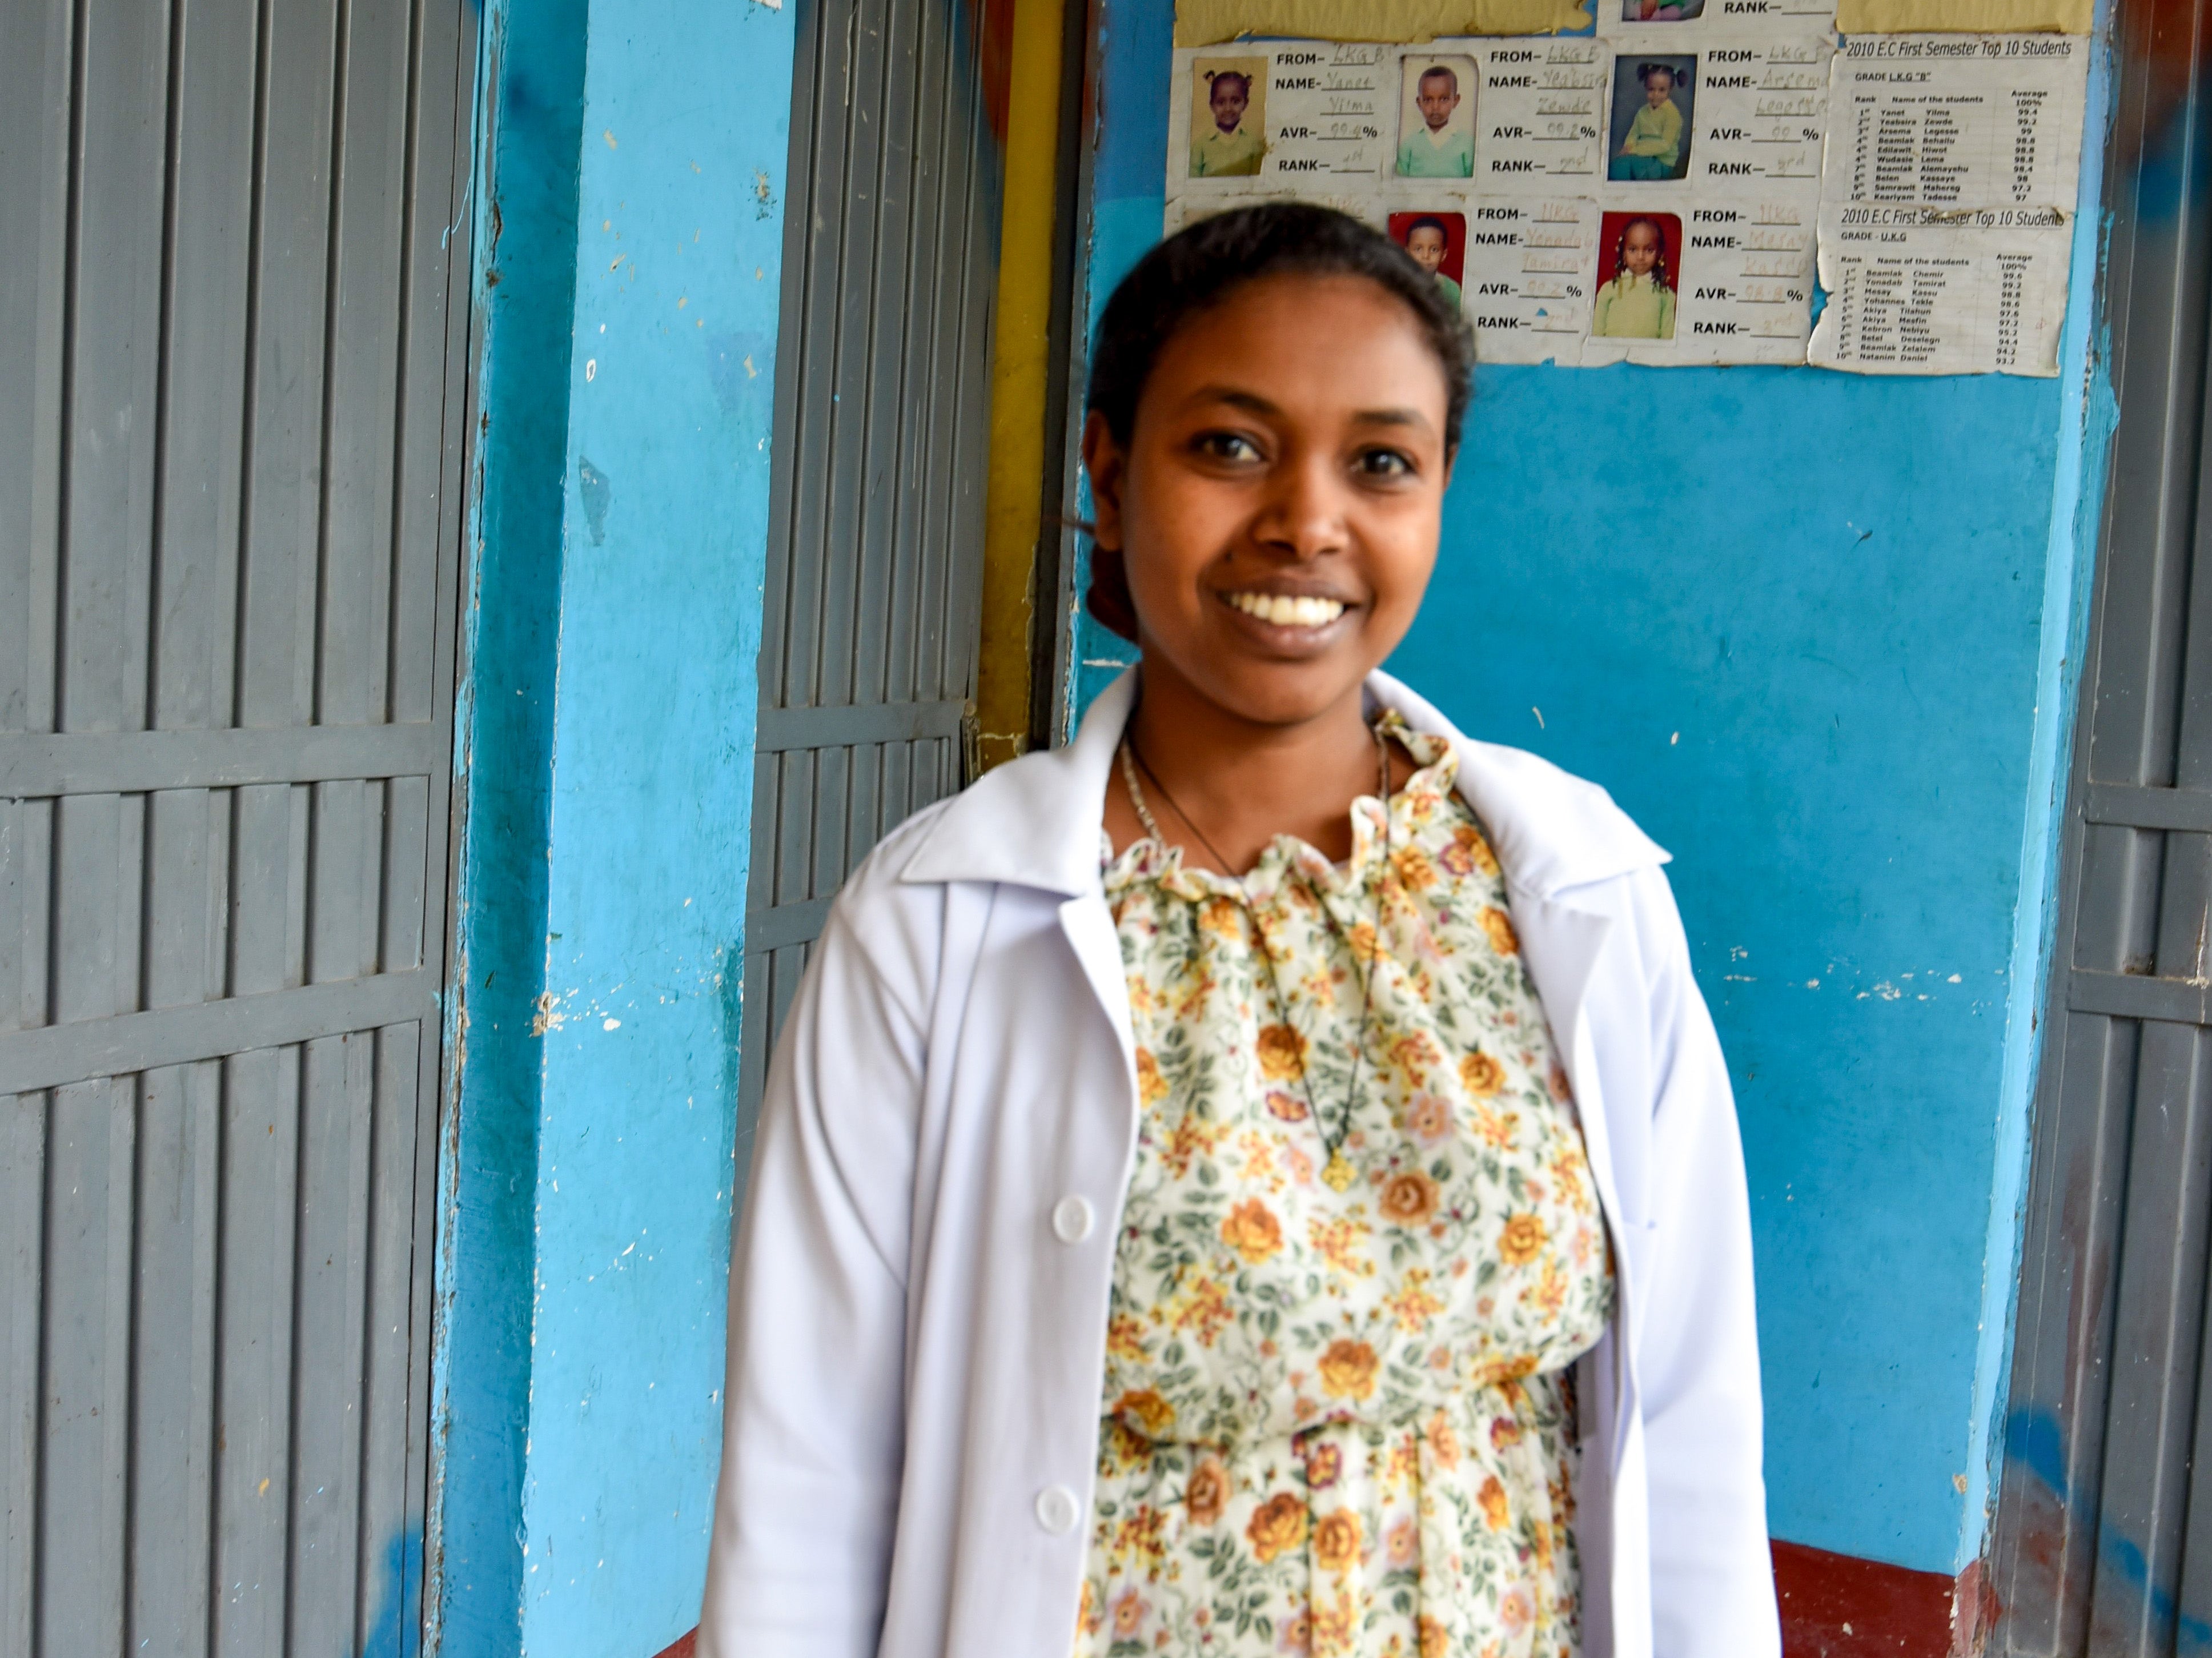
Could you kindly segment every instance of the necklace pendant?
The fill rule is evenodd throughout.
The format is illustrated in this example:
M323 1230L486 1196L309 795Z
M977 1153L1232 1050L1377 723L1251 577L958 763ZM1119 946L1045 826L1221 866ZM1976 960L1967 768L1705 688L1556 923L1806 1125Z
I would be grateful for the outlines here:
M1346 1191L1357 1179L1357 1170L1340 1149L1333 1151L1321 1177L1325 1183L1339 1193Z

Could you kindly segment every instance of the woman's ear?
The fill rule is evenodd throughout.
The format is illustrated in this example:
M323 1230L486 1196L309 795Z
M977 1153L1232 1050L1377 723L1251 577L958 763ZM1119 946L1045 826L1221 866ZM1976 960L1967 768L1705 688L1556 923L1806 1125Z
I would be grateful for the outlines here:
M1122 546L1121 523L1123 491L1127 475L1127 453L1114 436L1103 414L1095 409L1087 416L1081 444L1084 465L1090 479L1092 504L1092 534L1096 546L1118 551Z

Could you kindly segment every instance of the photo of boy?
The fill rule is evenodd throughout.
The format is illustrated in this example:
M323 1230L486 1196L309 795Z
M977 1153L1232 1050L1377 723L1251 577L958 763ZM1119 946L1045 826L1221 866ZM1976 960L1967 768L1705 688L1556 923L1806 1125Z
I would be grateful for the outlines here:
M1702 15L1704 0L1622 0L1622 21L1676 21L1693 20Z
M1392 213L1389 219L1389 234L1434 279L1455 311L1462 309L1466 236L1464 215L1456 212L1432 213Z
M1681 223L1677 215L1607 213L1601 219L1599 246L1607 251L1600 273L1607 276L1596 291L1592 314L1592 337L1668 341L1674 337L1677 273L1681 245Z
M1474 112L1461 88L1477 85L1477 71L1472 58L1410 56L1404 62L1405 82L1401 93L1401 117L1395 170L1400 177L1419 179L1466 179L1474 176Z
M1194 179L1257 176L1265 152L1263 103L1267 60L1261 58L1199 59L1193 65L1192 141L1189 176Z
M1624 58L1616 64L1609 178L1619 182L1678 179L1687 173L1695 54L1637 60Z

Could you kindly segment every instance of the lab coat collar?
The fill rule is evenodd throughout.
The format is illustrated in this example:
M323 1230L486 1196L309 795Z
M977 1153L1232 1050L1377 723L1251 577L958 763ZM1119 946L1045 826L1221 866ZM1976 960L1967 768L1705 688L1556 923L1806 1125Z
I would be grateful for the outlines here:
M908 883L994 881L1074 896L1099 890L1102 807L1106 780L1135 698L1137 670L1131 668L1099 695L1067 748L1030 755L987 774L949 804L901 874ZM1510 885L1531 897L1549 901L1574 888L1666 862L1669 855L1644 835L1603 791L1525 751L1468 738L1428 701L1379 670L1366 683L1368 705L1395 708L1413 729L1451 741L1460 760L1458 789L1484 823Z

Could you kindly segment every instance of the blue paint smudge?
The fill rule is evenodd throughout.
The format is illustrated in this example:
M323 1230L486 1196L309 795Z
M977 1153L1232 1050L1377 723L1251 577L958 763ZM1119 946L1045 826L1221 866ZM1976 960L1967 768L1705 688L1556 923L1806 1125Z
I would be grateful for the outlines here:
M382 1587L378 1612L369 1623L360 1658L418 1658L421 1645L422 1612L421 1600L424 1558L424 1541L422 1527L414 1525L393 1537L386 1548L379 1581Z

